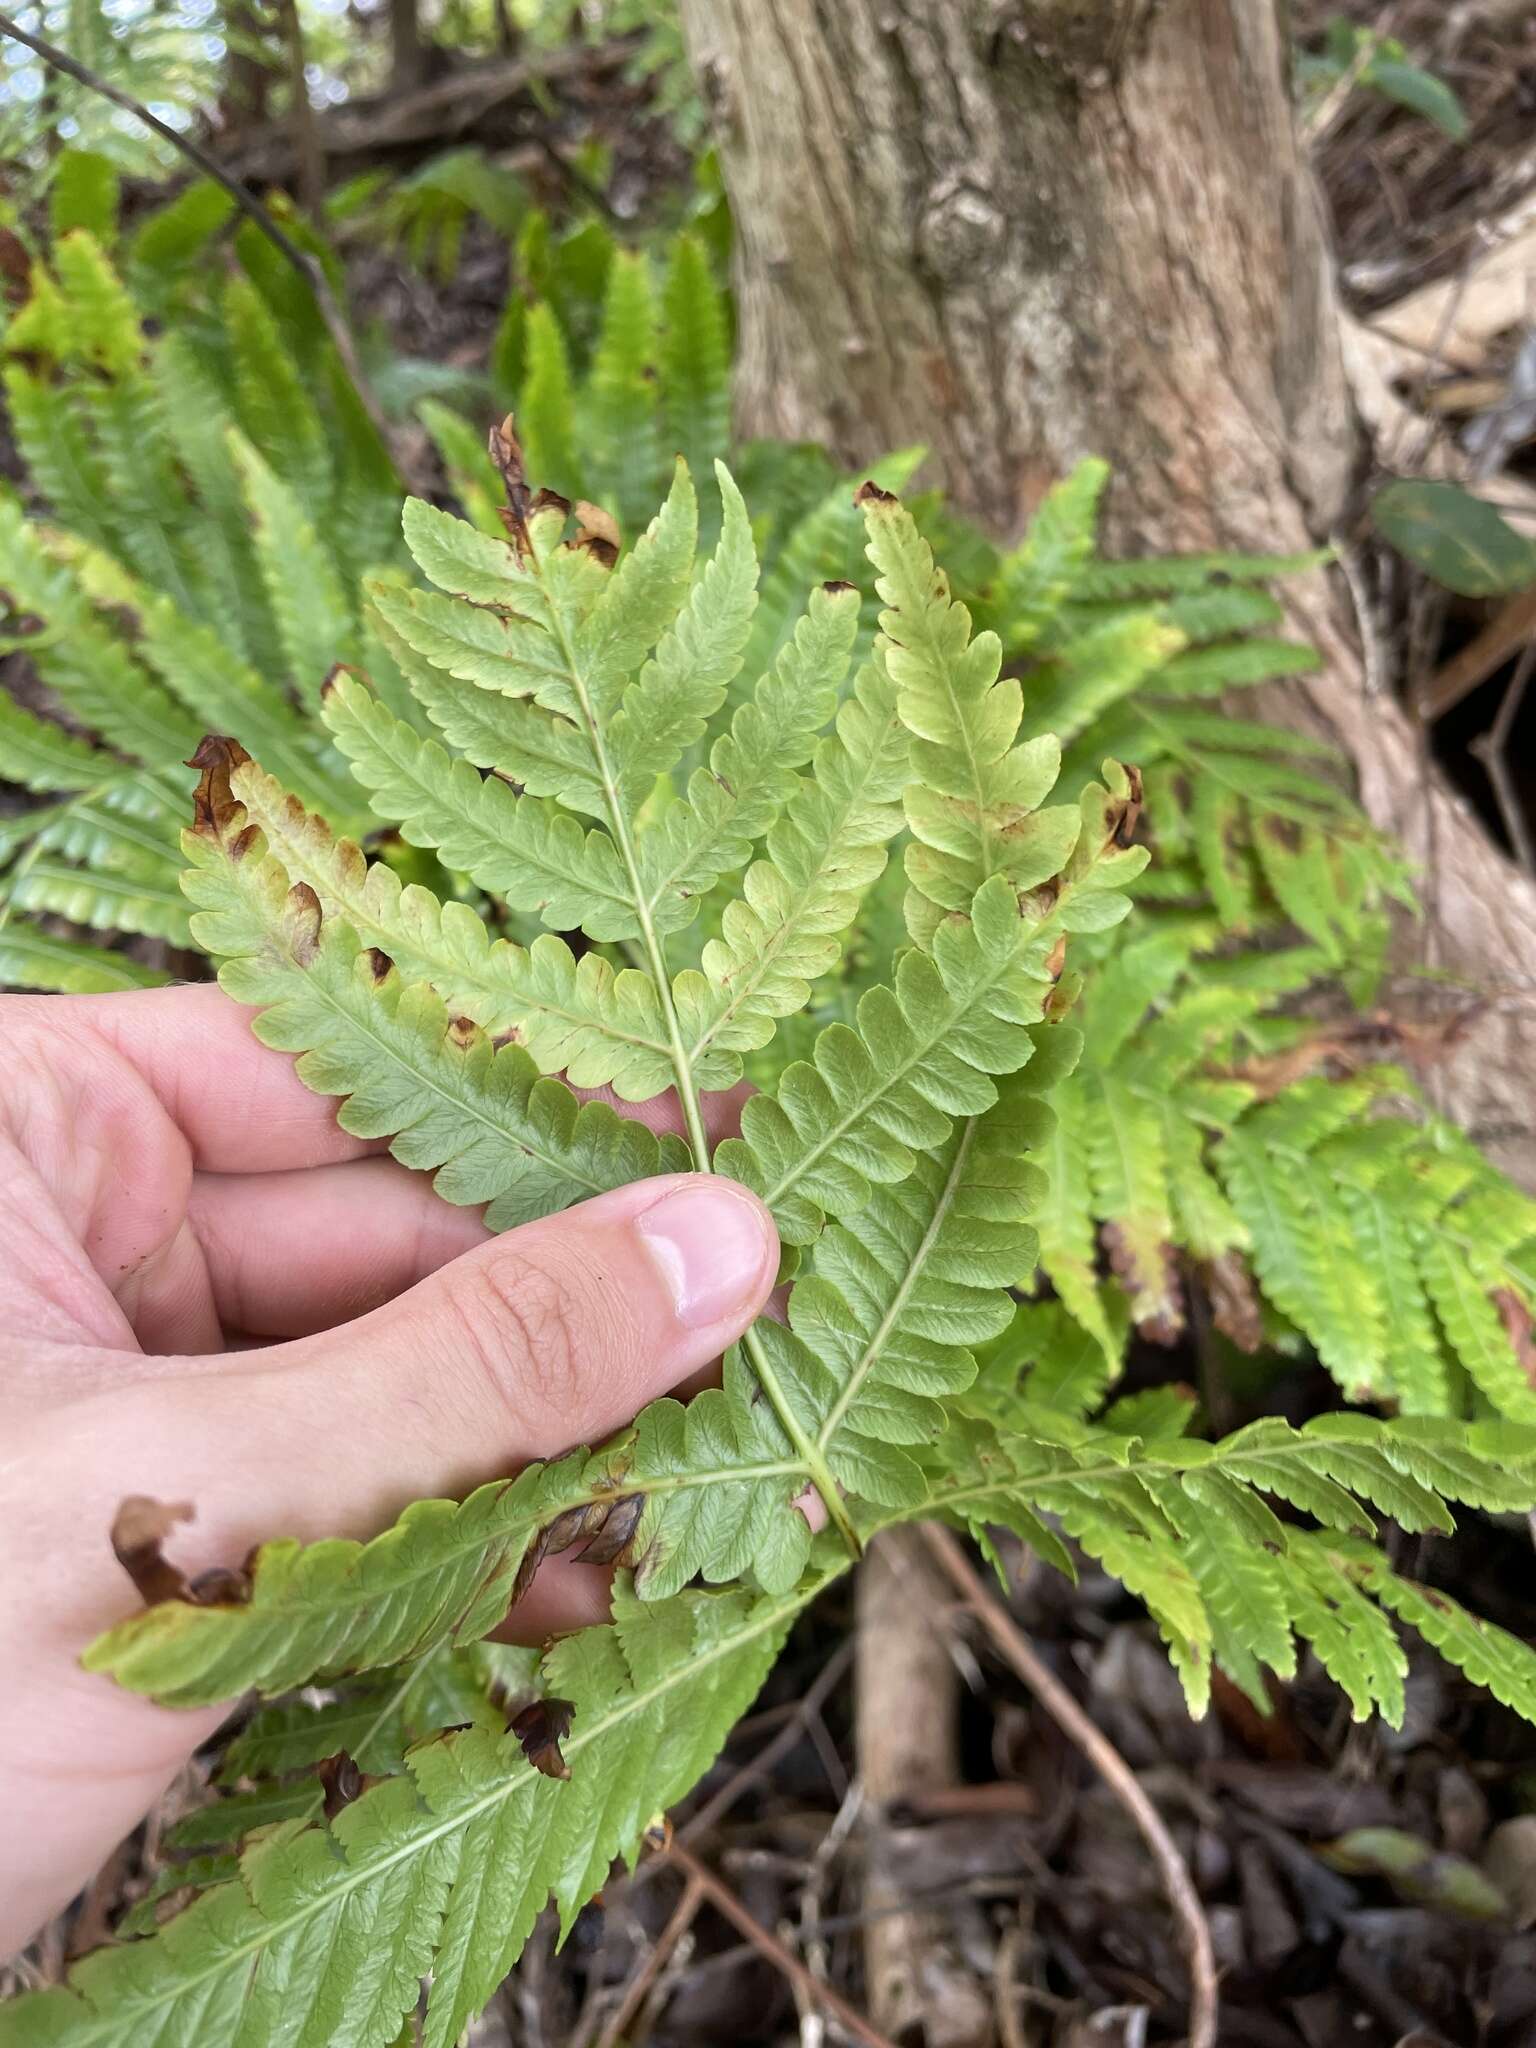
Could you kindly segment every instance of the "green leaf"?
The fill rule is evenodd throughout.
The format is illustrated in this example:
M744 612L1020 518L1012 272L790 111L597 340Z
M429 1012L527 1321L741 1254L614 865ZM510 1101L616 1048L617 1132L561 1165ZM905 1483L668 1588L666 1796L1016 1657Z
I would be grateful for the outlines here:
M1469 123L1464 107L1453 89L1443 80L1421 67L1386 55L1372 57L1363 76L1364 82L1430 121L1453 141L1464 141L1469 133Z
M459 1204L490 1203L486 1218L494 1229L553 1212L590 1195L686 1163L685 1149L593 1102L578 1106L566 1087L540 1078L531 1059L516 1045L495 1049L481 1029L451 1018L438 993L423 983L407 983L392 964L364 946L350 926L324 914L307 884L293 885L257 836L243 839L245 811L214 799L215 826L186 836L187 892L199 912L192 929L199 943L221 962L220 980L236 999L263 1007L257 1030L266 1043L302 1054L297 1072L315 1090L347 1097L338 1119L357 1135L391 1137L394 1156L419 1169L435 1169L438 1193Z
M1492 506L1455 484L1422 480L1398 480L1379 491L1372 503L1371 515L1378 532L1414 566L1449 590L1472 598L1507 595L1536 581L1536 546L1516 532Z
M19 2001L8 2010L6 2037L19 2048L67 2042L98 2048L155 2038L216 2043L281 2034L296 2048L384 2048L431 1973L426 2039L437 2048L453 2043L511 1968L547 1898L554 1897L566 1929L618 1855L634 1859L645 1826L695 1784L760 1686L788 1624L814 1587L770 1600L743 1593L685 1594L653 1608L637 1603L619 1584L613 1624L568 1638L545 1657L541 1688L571 1706L571 1732L562 1743L569 1781L542 1776L520 1753L517 1738L482 1729L447 1736L411 1752L408 1777L385 1779L324 1826L288 1823L256 1839L243 1854L240 1881L217 1886L146 1943L106 1950L72 1970L68 1985Z

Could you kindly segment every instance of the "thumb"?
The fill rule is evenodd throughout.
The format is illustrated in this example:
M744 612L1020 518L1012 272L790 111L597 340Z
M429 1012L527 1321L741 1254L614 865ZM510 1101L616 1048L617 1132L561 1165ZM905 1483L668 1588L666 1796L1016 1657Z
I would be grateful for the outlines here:
M427 1491L458 1492L486 1477L605 1435L714 1359L744 1331L766 1303L778 1266L778 1242L771 1217L756 1196L729 1179L693 1173L632 1184L503 1235L457 1258L387 1305L347 1326L263 1352L272 1402L289 1433L308 1436L320 1451L329 1489L336 1481L336 1417L345 1416L348 1435L342 1513L367 1520L376 1500Z

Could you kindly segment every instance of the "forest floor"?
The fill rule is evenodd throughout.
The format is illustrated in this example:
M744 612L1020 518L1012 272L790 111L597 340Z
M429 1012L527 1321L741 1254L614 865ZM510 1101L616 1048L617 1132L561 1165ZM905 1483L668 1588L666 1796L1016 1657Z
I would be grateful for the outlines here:
M478 2048L670 2048L883 2039L907 2048L1154 2048L1187 2034L1188 1945L1128 1811L910 1544L886 1562L897 1597L881 1603L842 1583L802 1620L755 1710L674 1822L675 1837L591 1904L558 1955L550 1917L471 2038ZM1221 1975L1223 2048L1532 2048L1536 2041L1536 1732L1470 1689L1424 1648L1413 1648L1404 1727L1354 1726L1336 1690L1310 1665L1275 1691L1268 1718L1227 1686L1196 1725L1143 1611L1088 1561L1071 1583L1013 1549L1005 1613L1137 1775L1191 1869ZM1536 329L1487 279L1489 247L1536 235L1536 8L1418 1L1346 10L1393 31L1458 90L1472 125L1459 144L1366 92L1326 113L1313 144L1331 203L1349 313L1391 337L1393 407L1376 439L1380 468L1415 474L1434 450L1497 442L1518 513L1536 512ZM473 230L450 283L429 283L394 256L359 250L350 275L354 304L408 356L478 369L507 286L505 245ZM1536 691L1526 700L1520 642L1487 661L1435 721L1435 748L1515 852L1521 836L1469 745L1515 696L1503 743L1528 831L1536 814ZM1532 1530L1472 1517L1456 1539L1413 1539L1400 1561L1515 1632L1536 1639ZM1384 554L1370 553L1366 591L1370 630L1404 653L1409 690L1426 690L1496 622L1496 609L1408 589ZM99 1937L154 1863L152 1840L140 1836L48 1939L42 1970ZM1281 1378L1220 1390L1223 1428L1277 1411L1298 1422L1337 1398L1323 1375L1295 1366ZM1131 1385L1185 1381L1216 1398L1197 1336L1134 1357ZM895 1968L891 2031L852 2031L827 2010L828 1991L868 2015L873 1974ZM870 1728L898 1722L907 1758L871 1757ZM1304 0L1298 29L1319 33L1334 4ZM629 203L644 204L644 166L631 163ZM1491 1917L1481 1873L1497 1882L1506 1909Z

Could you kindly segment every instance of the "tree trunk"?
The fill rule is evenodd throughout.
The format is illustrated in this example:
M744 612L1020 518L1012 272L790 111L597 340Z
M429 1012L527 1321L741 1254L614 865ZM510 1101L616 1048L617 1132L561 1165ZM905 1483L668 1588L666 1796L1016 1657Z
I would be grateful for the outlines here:
M326 177L324 156L314 109L309 96L306 45L296 0L277 0L277 13L283 37L290 93L289 124L297 170L298 191L301 207L314 225L323 225Z
M422 85L426 78L427 50L420 33L418 0L390 0L389 23L391 58L390 89L392 93L410 91Z
M263 30L254 7L246 0L237 0L229 13L228 50L219 110L221 139L226 141L266 121L271 71L259 52Z
M715 123L736 225L741 431L818 440L851 468L892 447L921 441L954 501L1000 539L1017 536L1050 483L1090 452L1114 464L1105 538L1112 551L1295 550L1331 533L1342 516L1361 449L1344 369L1330 254L1318 200L1294 132L1278 0L681 0L686 35ZM1334 738L1354 761L1365 809L1421 862L1433 963L1492 997L1440 1084L1442 1103L1507 1167L1536 1186L1530 1087L1536 1072L1536 891L1493 847L1468 809L1425 769L1417 734L1396 703L1367 695L1343 586L1321 576L1279 592L1328 659L1324 671L1267 694L1264 715Z

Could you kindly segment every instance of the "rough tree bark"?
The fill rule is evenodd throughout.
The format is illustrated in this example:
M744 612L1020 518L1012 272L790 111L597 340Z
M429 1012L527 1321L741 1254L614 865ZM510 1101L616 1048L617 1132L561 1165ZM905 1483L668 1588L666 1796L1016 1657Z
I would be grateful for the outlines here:
M1325 226L1292 120L1279 0L681 0L686 34L714 118L736 222L742 430L820 440L852 467L891 447L921 441L955 500L1000 538L1017 534L1048 485L1088 452L1115 465L1107 539L1120 552L1229 547L1290 552L1329 534L1344 515L1359 456ZM1530 1083L1536 1072L1536 891L1494 848L1473 816L1424 765L1417 734L1396 703L1369 695L1343 588L1321 576L1282 593L1327 658L1324 670L1268 696L1265 714L1334 738L1353 761L1366 810L1423 864L1430 958L1491 999L1438 1082L1441 1102L1509 1168L1536 1186Z

